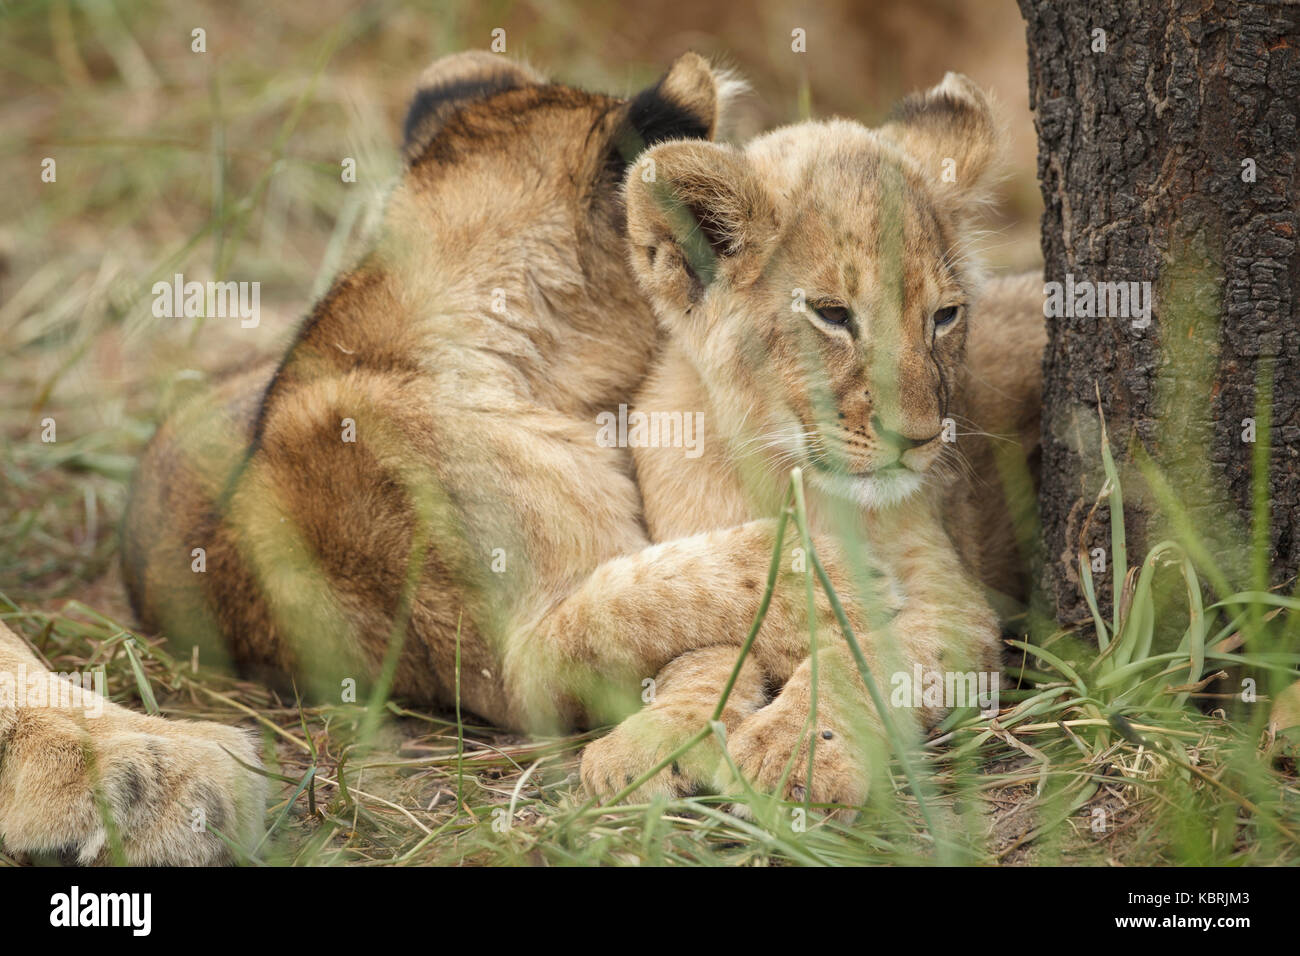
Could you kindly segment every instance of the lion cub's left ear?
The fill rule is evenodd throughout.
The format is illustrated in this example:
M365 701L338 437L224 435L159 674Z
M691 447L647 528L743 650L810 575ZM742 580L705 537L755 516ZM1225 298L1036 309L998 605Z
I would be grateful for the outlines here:
M985 201L997 173L999 153L997 125L988 98L980 88L964 75L948 72L941 83L924 93L914 93L904 99L878 131L881 136L895 143L934 176L936 196L949 196L958 207Z
M749 159L734 147L710 142L681 140L662 144L643 153L630 168L626 182L627 230L632 268L642 286L661 312L687 312L715 282L724 282L733 288L745 288L759 276L777 238L777 216L774 202Z

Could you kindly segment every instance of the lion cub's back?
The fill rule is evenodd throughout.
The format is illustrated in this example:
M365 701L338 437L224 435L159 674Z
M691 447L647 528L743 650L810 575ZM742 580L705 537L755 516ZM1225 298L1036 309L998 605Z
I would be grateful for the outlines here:
M1016 528L1027 531L1034 520L1041 446L1042 357L1047 339L1042 307L1042 278L1037 272L990 280L975 303L967 346L966 422L959 423L959 446L973 470L951 489L947 511L949 532L960 553L987 587L1020 603L1028 592L1032 542L1028 537L1018 545Z

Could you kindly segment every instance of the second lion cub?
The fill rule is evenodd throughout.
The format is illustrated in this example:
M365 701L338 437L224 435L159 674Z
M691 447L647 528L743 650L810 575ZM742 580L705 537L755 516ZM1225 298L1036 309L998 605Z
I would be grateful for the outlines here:
M669 338L664 357L642 391L637 409L661 422L702 412L699 458L666 443L634 449L649 531L660 542L772 517L782 507L792 467L802 469L814 546L845 603L877 683L889 698L891 674L922 672L994 675L999 669L999 626L979 582L1001 585L1015 560L1009 518L998 484L972 482L968 458L988 453L967 436L972 418L985 430L1019 430L1030 442L1037 423L991 422L981 415L979 388L967 389L967 348L1007 350L995 391L1036 382L1044 330L1023 280L991 298L968 251L974 213L986 198L995 160L995 125L985 96L965 77L949 74L938 87L905 101L890 122L875 131L849 121L811 122L776 130L739 149L707 142L665 142L647 152L627 180L628 230L632 265ZM816 660L804 616L788 612L769 616L722 715L733 765L754 785L790 798L854 806L864 802L880 742L879 721L841 633L818 612ZM583 779L597 795L617 792L681 745L709 719L738 656L734 644L684 654L656 675L654 701L586 750ZM737 782L715 743L698 745L642 788L652 792L733 791ZM952 702L924 698L894 710L894 721L918 728L936 723ZM801 597L797 534L790 525L777 601ZM1020 395L1018 407L1037 407L1036 395ZM980 338L971 329L976 320L990 325ZM1000 299L1017 304L999 315Z

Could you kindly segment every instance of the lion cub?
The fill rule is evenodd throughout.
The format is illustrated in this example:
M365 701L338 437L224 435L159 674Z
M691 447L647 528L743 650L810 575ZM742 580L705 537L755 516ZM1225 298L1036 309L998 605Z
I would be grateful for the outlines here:
M995 127L986 98L968 79L951 73L934 90L906 99L891 121L876 131L850 121L808 122L773 131L740 148L705 142L666 142L646 152L628 176L627 201L631 264L669 340L636 405L647 423L701 422L700 449L687 456L669 440L633 449L648 529L657 542L740 525L779 513L794 466L802 470L814 547L846 605L864 654L898 724L918 729L938 721L954 701L890 691L910 688L916 674L976 676L979 688L997 687L999 624L979 589L979 524L964 518L951 539L944 525L969 503L970 487L956 481L967 442L955 441L971 409L965 398L967 342L981 275L967 252L974 212L987 195L995 151ZM723 714L733 764L751 783L791 798L858 806L866 797L880 723L838 627L818 611L816 662L807 625L788 613L769 617ZM675 660L656 677L654 702L587 749L582 774L590 789L606 795L648 769L708 721L737 658L735 644ZM700 745L642 788L650 793L729 789L737 784L717 748ZM803 556L791 523L776 601L800 601ZM1020 309L1030 361L1040 353L1041 329Z

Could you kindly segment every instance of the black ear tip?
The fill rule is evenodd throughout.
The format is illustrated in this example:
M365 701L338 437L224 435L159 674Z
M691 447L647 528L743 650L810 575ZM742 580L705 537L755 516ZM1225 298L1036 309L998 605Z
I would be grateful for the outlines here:
M466 103L518 88L520 84L516 78L506 73L484 77L452 80L439 85L423 88L417 91L408 109L403 126L403 151L410 155L429 141L455 110Z
M666 83L672 75L662 79L653 86L640 92L628 102L625 117L614 137L610 164L621 175L637 156L658 143L678 139L711 139L713 131L713 114L702 115L700 107L686 106Z
M544 84L545 78L525 64L483 50L470 50L442 57L430 64L421 75L403 125L403 150L408 162L414 161L434 139L455 112L469 103L523 87Z
M669 70L656 84L633 97L628 106L627 122L643 141L643 148L670 139L711 139L717 122L719 109L719 80L703 56L688 51L676 59Z

